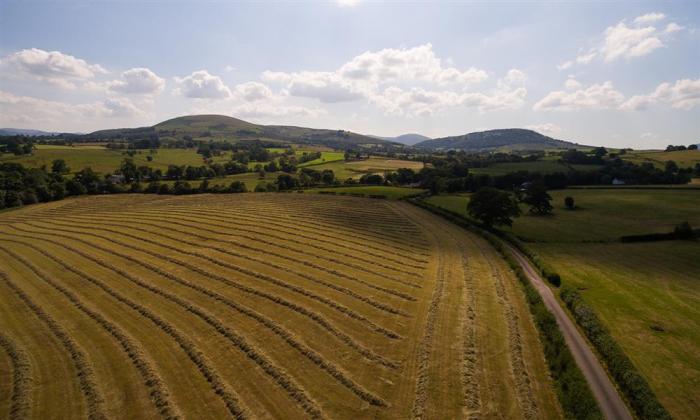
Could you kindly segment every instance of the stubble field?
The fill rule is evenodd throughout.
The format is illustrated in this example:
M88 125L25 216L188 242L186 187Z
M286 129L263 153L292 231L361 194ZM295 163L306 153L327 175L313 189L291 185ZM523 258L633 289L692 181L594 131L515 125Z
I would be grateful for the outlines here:
M152 418L157 417L238 418L467 418L471 417L560 418L561 414L546 367L538 337L516 278L488 243L424 211L401 202L304 194L240 194L184 196L100 196L66 200L0 213L0 374L12 380L0 383L0 417L65 418Z

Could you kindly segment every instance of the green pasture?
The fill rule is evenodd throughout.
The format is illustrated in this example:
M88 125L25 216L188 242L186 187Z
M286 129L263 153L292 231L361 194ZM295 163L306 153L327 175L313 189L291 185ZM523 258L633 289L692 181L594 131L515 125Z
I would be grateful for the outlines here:
M90 167L97 172L105 174L110 173L119 168L122 160L129 157L124 150L115 150L93 145L85 146L53 146L39 145L31 155L18 156L7 154L0 155L0 162L12 162L19 163L28 167L38 167L45 166L50 169L53 160L64 159L73 173L86 167ZM174 149L162 148L156 150L153 154L148 150L139 150L132 158L137 166L147 165L155 169L167 170L169 164L194 166L205 165L202 156L196 153L196 149ZM230 159L230 155L225 153L220 156L214 156L213 161L222 163ZM150 155L154 158L150 163L146 158Z

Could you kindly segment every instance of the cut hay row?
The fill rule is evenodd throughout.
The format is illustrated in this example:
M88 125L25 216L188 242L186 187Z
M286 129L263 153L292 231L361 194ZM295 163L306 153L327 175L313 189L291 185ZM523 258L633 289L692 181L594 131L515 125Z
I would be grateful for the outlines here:
M153 237L164 238L187 245L216 251L242 259L256 261L277 269L293 273L298 276L342 293L383 311L393 314L407 316L407 314L393 307L362 295L348 288L324 281L303 273L294 271L263 259L236 253L226 248L211 246L203 246L198 243L178 238L159 232L150 231L131 224L123 224L100 222L100 226L109 226L118 227L123 230L118 230L106 228L89 228L93 231L95 230L117 234L187 255L204 259L216 265L236 271L249 276L261 279L315 299L321 299L326 305L341 306L334 302L321 296L317 296L301 287L284 282L277 279L240 266L226 263L199 252L189 251L169 246L162 242L127 233L122 229L129 229L148 234ZM56 221L52 225L66 226L77 228L84 227ZM30 226L44 228L36 224L26 223ZM110 239L121 246L123 243ZM70 231L76 233L84 233L77 231ZM410 300L416 300L412 296Z
M61 247L116 273L138 286L175 304L201 319L212 327L245 355L254 362L297 402L306 413L313 418L322 418L322 414L316 403L309 398L305 390L295 383L284 370L273 365L262 353L251 346L244 339L207 312L175 295L143 281L110 263L67 245L47 239L12 234L21 238L44 241L53 245ZM69 271L87 280L100 288L119 301L137 311L175 339L202 373L217 395L223 399L231 414L238 418L248 417L241 404L240 399L221 378L215 368L211 367L207 357L182 333L173 326L146 308L122 295L96 278L63 262L59 259L37 247L23 242L18 242L31 248L54 261Z
M235 217L231 217L231 212L207 211L205 220L224 221L235 224L236 227L243 226L262 229L267 228L264 233L268 234L276 232L293 235L311 241L307 245L312 246L317 242L330 245L334 248L338 248L357 253L360 245L365 255L382 258L400 265L408 266L414 268L424 268L429 260L419 257L413 252L409 255L398 253L391 254L402 258L400 259L386 255L386 248L376 246L366 240L358 243L344 237L333 236L327 231L317 226L312 230L295 223L293 230L289 225L273 222L260 225L260 219L243 213L237 213ZM202 215L188 208L173 210L170 206L167 210L181 214L192 215L199 217ZM274 226L276 230L271 230L269 226ZM346 242L357 246L345 245Z
M9 420L16 420L25 419L30 417L31 403L31 396L33 380L31 374L31 366L24 350L19 347L12 338L0 331L0 346L7 354L10 360L12 371L12 391L10 399Z
M248 245L247 243L238 241L220 240L208 238L209 241L214 241L236 246L259 254L270 255L295 263L307 266L327 273L335 277L340 277L352 282L361 284L369 288L409 301L415 301L414 297L403 292L373 284L369 282L303 259L295 259L278 252ZM191 225L174 221L182 219L174 218L169 218L168 223L172 225L180 226L220 235L233 236L239 236L252 242L260 242L286 250L294 252L305 253L293 247L280 243L275 243L258 239L253 237L204 228L205 227ZM352 266L351 265L329 257L324 257L308 253L305 255L336 262L340 265ZM390 277L393 280L409 287L420 288L417 284ZM143 219L161 221L156 217L147 218L140 215L138 216L125 217L130 221ZM386 275L372 271L368 269L362 270L378 277L387 278ZM51 225L61 225L61 222L56 221L52 221ZM31 226L37 225L27 222L24 223ZM325 286L330 287L331 283L326 282ZM210 258L210 257L198 255L203 258ZM137 239L145 241L143 238L137 237ZM178 231L187 234L188 232ZM63 225L68 224L64 222Z
M301 223L312 222L325 228L331 230L341 229L344 231L354 231L349 227L359 227L360 232L358 232L360 236L367 237L384 242L390 241L416 251L428 251L428 244L424 241L422 232L416 237L420 241L414 241L407 244L403 233L391 231L381 226L375 226L373 219L360 217L354 218L345 218L342 220L336 220L334 216L347 210L342 206L338 206L328 210L331 219L322 215L309 213L299 210L295 213L291 213L289 208L286 206L282 209L278 207L274 207L263 209L254 209L248 210L258 212L268 219L281 221L282 220L290 222L294 225ZM244 210L237 207L231 209L231 214L247 214Z
M419 269L425 268L425 260L418 260L411 256L403 256L404 260L396 259L386 253L386 249L374 248L380 251L379 254L365 251L368 244L363 244L363 254L379 258L384 261L394 262L398 267L388 265L357 255L359 249L343 245L335 241L323 240L323 232L313 232L314 236L304 235L301 229L290 232L283 229L269 230L269 225L260 226L260 219L244 216L231 218L229 212L228 217L210 217L213 212L207 211L207 215L192 211L175 210L168 207L168 220L176 220L191 221L192 217L196 223L206 226L221 227L238 232L246 232L257 236L258 240L262 236L293 243L323 251L348 257L350 260L361 261L372 265L376 265L390 270L413 274L412 271L403 270L404 267ZM141 217L156 215L159 221L163 221L162 211L150 210L141 210L139 211L129 211L130 215ZM67 215L59 218L87 219L96 217L92 215ZM354 254L320 245L317 243L328 243L335 247L348 250L356 254ZM291 238L296 237L306 239L312 242L305 242ZM293 236L280 236L275 232L284 233ZM240 223L242 221L249 222L249 224ZM266 244L270 241L261 241ZM417 260L420 264L414 264Z
M175 327L145 307L127 298L100 280L80 270L65 263L37 246L19 241L15 241L45 256L63 267L67 270L79 276L98 287L117 300L126 305L150 321L167 334L171 336L195 365L210 385L215 394L221 398L232 416L241 420L248 417L245 412L239 398L221 378L203 353ZM10 234L14 236L29 239L33 242L41 240L66 249L84 257L88 255L78 250L47 239ZM102 261L93 261L105 267L114 268Z
M414 400L411 412L411 417L415 419L422 419L426 417L426 414L430 376L430 361L434 345L434 334L440 309L440 305L443 298L446 281L445 269L446 269L443 252L438 251L438 267L435 284L432 294L426 317L426 321L419 347L418 362L418 367Z
M464 405L467 410L467 417L471 419L478 418L481 405L481 400L479 383L478 379L479 361L480 357L477 344L476 335L477 314L476 305L476 285L473 276L472 270L469 269L466 256L462 253L462 266L464 274L465 306L462 319L463 325L463 350L462 373L462 382L464 390Z
M390 228L394 228L401 231L409 231L420 232L415 225L392 215L392 211L382 202L372 202L371 206L364 205L350 207L346 205L349 201L351 204L354 199L322 198L315 200L304 199L297 201L293 199L286 202L285 208L289 210L289 215L298 214L325 214L342 208L346 210L341 213L334 213L334 220L339 220L371 218L374 221L378 221ZM273 202L263 203L258 202L255 199L251 200L247 200L238 208L244 210L251 211L255 210L260 211L266 211L279 209L278 204ZM363 199L361 203L367 203Z
M269 215L279 220L286 220L291 224L296 224L304 221L324 224L330 229L335 229L342 228L346 230L362 230L362 235L366 236L370 236L377 240L384 242L389 241L396 244L401 244L415 252L428 252L428 245L421 240L420 236L413 232L405 233L392 231L383 226L376 226L372 220L367 220L360 218L345 218L341 220L329 222L327 218L310 214L303 214L303 217L289 214L278 209L265 210L265 215ZM410 243L406 243L406 236L412 236ZM343 208L338 208L331 211L338 212L342 212ZM234 208L233 212L240 211L240 210Z
M91 309L76 295L65 287L53 280L44 272L19 254L5 247L0 245L0 249L26 267L40 279L62 294L78 309L99 324L104 330L108 332L123 350L141 375L144 385L148 388L150 398L162 417L166 419L172 419L181 417L179 410L171 400L170 394L162 379L150 361L147 360L143 352L130 336L113 322L109 321L99 313ZM0 241L5 240L0 237Z
M95 420L107 418L105 413L103 396L95 380L93 368L84 352L73 339L58 322L38 305L12 280L6 272L0 270L0 278L33 313L38 318L42 321L63 346L70 356L75 368L80 390L85 398L88 418Z
M278 253L273 254L268 247L263 249L250 245L259 243L279 248L303 255L310 258L315 258L363 272L410 287L419 288L420 286L414 282L410 282L378 271L371 270L366 266L354 264L348 260L358 259L349 255L347 259L336 258L329 255L315 254L299 248L288 245L285 242L304 244L291 238L279 238L283 242L266 240L261 235L253 236L240 233L229 226L202 221L197 218L193 219L170 215L167 220L168 224L190 228L217 235L225 234L220 230L212 229L204 226L228 229L225 233L229 237L237 237L249 242L233 241L226 241L240 247L277 256L286 259L291 258ZM416 280L421 278L413 271L400 269L367 259L365 262L369 267L378 266L391 271L399 272ZM129 216L118 217L123 218L163 222L163 215L149 214L138 212L129 212ZM324 267L305 260L304 257L294 261L315 268ZM367 283L365 285L374 288L378 287ZM183 222L197 223L196 226ZM349 278L356 281L360 279Z
M322 319L320 315L311 316L311 312L278 296L255 289L183 261L164 255L155 253L146 249L114 240L101 238L107 240L133 250L140 254L147 254L188 269L210 279L215 280L243 291L269 300L305 315L309 315L313 320ZM184 284L188 282L149 263L141 261L133 257L72 236L53 233L36 232L13 225L12 229L27 233L56 236L82 243L87 246L126 259L144 267L151 271L160 273L170 279L176 279ZM366 325L369 329L394 339L401 338L398 334L376 324L364 316L325 298L306 291L310 295L318 298L320 302L327 303L331 308L348 317L356 320ZM72 232L86 235L100 238L100 235L81 232ZM280 282L283 287L292 287L288 284ZM330 322L324 320L323 325L330 325Z
M294 228L311 234L329 238L333 241L342 241L365 248L366 247L382 252L386 249L370 244L374 242L383 243L391 238L383 233L376 233L359 229L348 229L345 225L330 224L321 219L317 219L312 223L307 223L308 219L299 219L293 221ZM201 209L201 213L220 214L226 217L245 220L247 216L246 213L238 211L234 208L226 208L222 211L210 206L182 206L177 203L167 203L165 206L168 212L172 209ZM403 236L390 241L394 250L408 253L408 256L401 254L404 258L411 259L415 256L424 258L429 256L426 248L417 248L411 242L407 242ZM82 211L62 212L47 210L41 214L50 220L55 217L70 216L82 214L95 215L100 214L107 215L115 213L97 204L91 206L87 204ZM289 229L290 225L278 222L285 219L286 213L275 213L275 217L271 217L256 211L253 223L263 222L265 226L272 226L283 229ZM6 221L17 222L22 222L25 218L17 218L7 217ZM123 207L114 210L121 211ZM209 200L214 200L210 196ZM334 235L334 231L339 231Z
M345 376L340 369L336 367L331 363L324 360L312 350L302 344L297 342L292 338L292 334L269 319L258 313L219 294L197 284L183 280L172 274L157 267L149 265L145 267L169 279L180 283L216 300L264 325L276 334L280 336L294 348L310 359L313 363L318 365L355 393L366 398L371 398L371 395ZM358 344L354 344L359 353L366 358L381 365L394 369L398 368L398 363L389 360L363 347Z
M386 265L380 265L376 260L372 260L362 256L354 255L358 253L358 249L345 246L337 242L332 242L325 240L320 240L318 233L314 237L302 234L298 231L290 232L283 232L296 237L305 239L311 242L306 242L292 239L288 236L281 236L275 233L275 231L264 230L259 226L259 222L252 218L236 217L237 218L210 217L209 211L206 216L196 212L188 211L173 210L168 208L168 216L178 215L183 220L189 220L181 216L195 217L198 222L207 221L206 225L210 226L223 227L229 230L234 230L294 243L307 247L344 256L356 261L361 261L373 265L377 265L391 270L404 271L400 268ZM425 268L425 264L415 264L415 259L398 260L387 254L385 249L381 254L369 253L363 248L363 252L367 255L373 257L380 258L384 261L390 261L401 267L407 267L417 269L421 269ZM318 244L321 243L331 243L335 248L348 249L354 253L349 253ZM239 223L243 220L247 220L249 224Z
M485 253L482 248L478 249L488 263L491 269L492 277L499 303L503 309L507 322L508 339L512 376L516 383L516 391L520 405L526 418L537 418L539 411L534 397L530 378L527 369L525 365L522 346L523 346L520 330L518 316L515 311L504 284L500 269L496 265Z

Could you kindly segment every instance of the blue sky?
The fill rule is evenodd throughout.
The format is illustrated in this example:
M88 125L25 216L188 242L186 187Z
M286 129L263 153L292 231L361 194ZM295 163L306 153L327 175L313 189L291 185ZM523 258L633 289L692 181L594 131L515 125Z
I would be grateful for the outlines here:
M700 142L700 2L592 2L588 3L486 2L378 2L345 0L337 2L119 1L0 1L0 126L86 132L103 128L150 125L175 116L196 113L220 113L259 123L335 128L386 136L414 132L436 137L494 128L529 127L552 136L587 144L647 148Z

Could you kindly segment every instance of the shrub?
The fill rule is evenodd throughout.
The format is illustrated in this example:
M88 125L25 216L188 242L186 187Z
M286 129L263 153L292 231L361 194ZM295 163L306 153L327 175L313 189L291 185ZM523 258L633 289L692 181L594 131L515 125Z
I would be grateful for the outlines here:
M568 196L566 197L565 198L564 203L567 209L572 210L575 208L575 202L573 197Z
M551 273L547 275L547 279L552 285L556 287L560 287L561 285L561 279L559 274L555 273Z
M234 181L229 185L228 190L228 192L235 193L242 193L247 192L247 188L245 184L241 181Z

